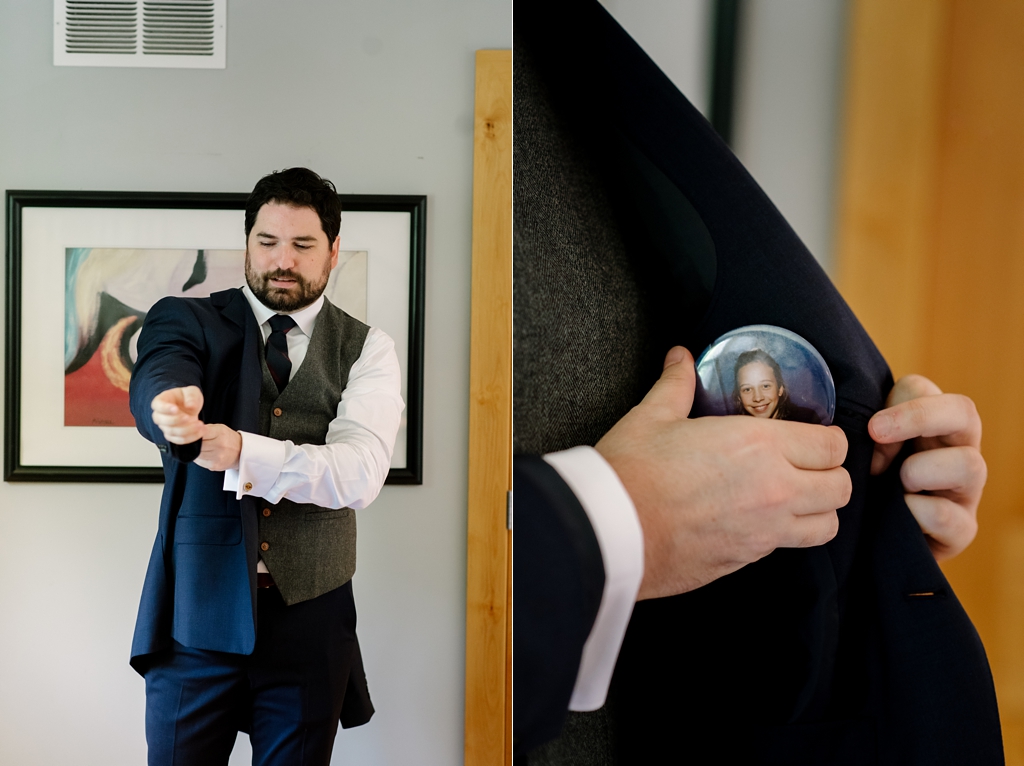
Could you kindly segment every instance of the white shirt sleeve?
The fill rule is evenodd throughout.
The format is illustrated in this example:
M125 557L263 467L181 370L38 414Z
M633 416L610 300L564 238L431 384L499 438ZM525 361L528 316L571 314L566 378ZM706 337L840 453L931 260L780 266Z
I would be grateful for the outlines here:
M371 327L360 355L352 367L334 418L329 426L324 445L296 444L242 431L242 446L238 468L225 471L224 490L235 492L238 499L247 494L262 497L274 504L283 498L302 503L311 503L328 508L364 508L376 498L387 476L404 405L401 395L401 373L392 338L379 329Z
M601 602L594 625L584 647L580 667L569 706L569 710L580 711L596 710L604 704L617 658L642 580L644 556L642 529L633 503L614 470L594 448L577 447L566 451L544 455L545 461L552 465L573 492L586 512L597 537L605 570L605 583Z

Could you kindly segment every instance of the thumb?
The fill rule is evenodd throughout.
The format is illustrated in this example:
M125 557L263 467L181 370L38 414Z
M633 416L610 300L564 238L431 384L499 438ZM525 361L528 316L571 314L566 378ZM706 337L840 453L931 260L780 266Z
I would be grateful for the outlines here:
M662 375L644 399L644 404L652 405L667 410L669 415L681 419L686 418L692 406L695 386L695 370L693 357L688 350L681 346L674 346L666 355Z
M201 409L203 404L203 395L201 390L196 386L189 386L182 389L183 408L186 412L192 415L197 415Z

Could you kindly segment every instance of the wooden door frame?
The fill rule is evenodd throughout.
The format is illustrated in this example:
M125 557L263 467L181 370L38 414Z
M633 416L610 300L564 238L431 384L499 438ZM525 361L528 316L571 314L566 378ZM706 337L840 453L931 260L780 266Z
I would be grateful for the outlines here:
M893 3L882 0L855 0L851 7L836 235L836 280L843 295L889 363L895 377L924 370L923 350L926 342L934 212L943 80L946 67L946 37L951 9L948 0Z
M512 52L508 50L480 50L476 54L472 255L472 304L470 373L466 636L465 761L466 766L494 766L511 762L511 536L507 523L507 499L511 486L511 462L512 186Z

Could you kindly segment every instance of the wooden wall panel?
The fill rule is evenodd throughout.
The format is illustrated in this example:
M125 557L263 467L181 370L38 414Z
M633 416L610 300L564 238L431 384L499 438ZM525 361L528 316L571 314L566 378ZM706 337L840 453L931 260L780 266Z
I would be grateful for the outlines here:
M506 527L506 496L511 487L512 122L512 51L477 51L474 144L473 247L467 546L467 587L465 765L470 766L498 766L510 759L511 675L511 536Z
M1024 764L1024 397L1017 396L1014 384L1024 375L1024 166L1024 3L1004 0L856 0L852 19L838 243L840 287L898 374L921 371L945 390L967 394L975 400L984 422L983 452L989 467L989 480L979 513L980 533L971 548L943 567L983 638L992 664L1000 705L1008 764Z
M1024 398L1013 395L1013 380L1024 380L1024 354L1018 352L1024 333L1024 127L1024 4L999 0L960 2L954 4L949 47L950 52L940 150L934 244L933 308L927 340L927 369L943 389L966 392L976 401L984 423L984 452L991 474L979 515L980 529L976 544L945 568L978 625L993 664L1008 746L1018 760L1024 747L1024 640L1019 617L1024 608L1020 584L1005 577L1019 575L1024 552L1020 532L1024 524Z
M886 357L896 376L920 369L922 340L927 319L930 220L934 203L935 156L938 133L948 3L943 0L866 0L852 3L839 208L837 218L837 275L844 295Z

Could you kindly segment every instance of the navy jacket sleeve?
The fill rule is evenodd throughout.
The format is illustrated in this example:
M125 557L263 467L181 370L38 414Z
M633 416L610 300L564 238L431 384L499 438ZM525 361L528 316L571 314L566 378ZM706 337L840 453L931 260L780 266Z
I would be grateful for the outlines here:
M513 483L514 511L513 555L514 577L513 609L514 619L514 750L520 755L557 736L565 720L582 655L583 646L594 624L603 592L605 576L599 545L583 507L553 467L534 455L514 458Z
M156 303L148 313L139 337L137 361L132 373L129 395L131 411L141 434L164 452L177 460L192 462L201 450L201 440L185 445L170 444L152 420L151 403L154 397L168 389L193 385L203 388L204 359L207 355L205 338L201 324L185 299L165 298Z

